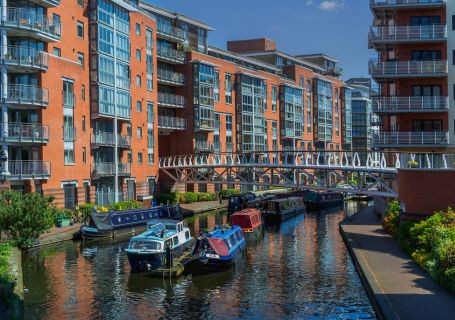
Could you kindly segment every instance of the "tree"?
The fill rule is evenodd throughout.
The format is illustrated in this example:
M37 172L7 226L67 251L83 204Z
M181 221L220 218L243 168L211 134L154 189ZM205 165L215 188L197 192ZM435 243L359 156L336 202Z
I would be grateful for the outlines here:
M16 242L17 247L22 249L30 246L33 240L38 238L50 229L54 224L57 213L57 209L53 203L53 197L43 197L36 193L29 193L22 195L17 192L8 190L0 192L0 230L6 233L10 238Z

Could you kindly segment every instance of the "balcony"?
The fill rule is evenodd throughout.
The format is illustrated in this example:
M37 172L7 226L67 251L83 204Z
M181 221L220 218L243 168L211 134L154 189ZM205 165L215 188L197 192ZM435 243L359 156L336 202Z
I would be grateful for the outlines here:
M115 118L115 114L117 114L118 120L129 121L131 117L131 108L126 106L121 106L117 105L117 107L112 103L91 103L92 113L92 118L96 118L100 117L112 119Z
M0 129L2 133L1 140L7 143L30 143L43 144L48 143L49 139L49 127L38 124L30 123L9 123L7 124L0 124Z
M1 65L6 65L11 72L24 72L40 71L47 70L48 66L48 54L45 52L36 50L32 48L15 46L8 46L6 54L4 56L1 60Z
M159 23L157 26L157 37L159 38L181 42L185 41L186 37L186 32L183 30L179 28Z
M110 132L106 132L98 131L91 135L91 143L92 147L114 147L115 145L115 136L114 134ZM131 136L122 135L118 135L117 137L118 141L118 147L121 148L125 148L127 149L131 147Z
M63 136L64 142L74 142L76 139L76 129L77 128L73 127L64 126L63 129Z
M159 129L180 130L185 130L187 125L186 120L187 119L175 117L162 116L158 116L158 127Z
M437 8L442 7L446 5L447 0L370 0L370 7L375 14L379 14L385 10L385 9L390 10L408 9L425 8Z
M449 104L448 97L438 96L421 96L417 97L378 97L374 98L377 104L373 104L373 108L375 113L393 113L416 112L447 112L449 108Z
M200 141L196 141L195 144L194 148L194 152L221 152L221 144L220 142Z
M46 179L50 178L51 172L51 161L35 161L8 161L8 169L9 173L8 180L17 180L40 179Z
M177 95L173 94L159 92L158 95L158 105L161 107L169 107L182 109L186 107L186 100L184 96Z
M46 16L27 9L8 7L7 12L6 20L2 21L2 25L8 28L8 36L26 36L46 42L51 42L58 41L61 36L61 26L60 22L53 21Z
M441 61L442 60L434 61L384 61L373 59L369 63L369 72L375 79L384 78L397 78L420 77L443 77L447 76L448 68L447 60Z
M373 147L403 147L407 146L412 147L418 146L423 147L447 146L449 142L449 136L448 132L433 132L382 132L377 135L373 136Z
M185 52L180 51L170 48L166 48L162 46L158 46L157 49L157 56L158 60L159 60L170 63L181 64L185 63Z
M224 151L229 152L233 152L234 150L234 144L232 143L226 143L226 150Z
M43 88L35 86L27 85L9 85L2 87L2 97L1 102L9 104L28 105L46 107L49 101L49 94L48 89ZM7 90L5 98L3 90Z
M96 177L100 177L115 176L115 174L116 164L112 162L106 162L102 163L93 163L91 167L92 176ZM131 173L131 163L121 163L117 164L118 171L118 175L121 176L129 176Z
M60 0L31 0L31 2L35 3L41 6L49 8L51 7L55 7L60 5Z
M424 25L420 26L404 26L382 27L370 27L369 40L370 48L373 48L375 45L386 44L426 42L439 42L447 40L447 29L446 25Z
M168 85L181 86L185 85L185 75L184 75L180 73L160 68L158 68L158 75L157 79L159 83L160 83Z

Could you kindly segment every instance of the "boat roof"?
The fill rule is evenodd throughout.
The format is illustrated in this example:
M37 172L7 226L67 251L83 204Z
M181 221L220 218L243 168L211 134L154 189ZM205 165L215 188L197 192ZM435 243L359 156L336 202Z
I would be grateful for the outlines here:
M147 227L159 224L171 224L176 225L183 222L184 221L172 219L154 219L147 222Z
M158 223L149 228L148 230L130 239L133 241L134 240L146 240L163 241L170 237L174 236L177 232L174 230L169 230L165 229L164 225L160 223ZM161 231L164 231L163 236L161 236Z
M285 198L275 199L269 200L272 202L282 202L290 200L303 200L303 197L289 197Z
M227 238L238 230L240 230L242 229L238 226L233 226L229 228L219 228L215 229L211 232L207 234L207 237L210 238L216 238L227 239Z
M236 216L251 216L260 215L261 213L259 209L253 208L247 208L249 209L244 209L235 213L231 215L231 217Z

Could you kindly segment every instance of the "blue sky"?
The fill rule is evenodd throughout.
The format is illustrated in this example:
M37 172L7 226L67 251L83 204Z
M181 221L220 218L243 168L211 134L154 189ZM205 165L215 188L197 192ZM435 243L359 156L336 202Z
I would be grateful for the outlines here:
M351 77L368 76L368 60L374 53L368 50L367 36L372 19L367 0L226 0L148 0L155 5L199 19L207 23L217 30L209 33L209 43L225 49L227 40L243 39L265 37L275 40L279 50L292 54L325 53L339 60L341 66L344 70L344 79Z

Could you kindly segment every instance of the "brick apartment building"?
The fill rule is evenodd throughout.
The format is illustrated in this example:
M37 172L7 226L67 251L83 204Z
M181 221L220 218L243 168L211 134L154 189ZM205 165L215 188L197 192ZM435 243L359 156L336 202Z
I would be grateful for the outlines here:
M373 111L381 116L381 128L379 134L375 135L373 142L374 147L390 150L399 150L417 152L447 152L454 147L455 135L454 110L453 106L455 86L455 2L444 0L370 0L370 6L374 19L369 35L369 45L378 53L378 58L370 61L370 74L379 85L379 95L374 98Z
M55 195L58 205L68 207L87 202L103 204L126 199L147 199L152 195L158 178L168 188L166 177L159 177L158 157L170 155L211 152L243 152L277 150L349 150L352 141L351 103L336 60L323 54L294 56L279 51L272 40L260 39L227 42L227 50L208 45L208 34L212 29L201 21L142 2L137 3L120 0L45 0L25 2L8 0L3 2L0 28L2 44L1 58L2 154L1 187L28 192L36 191L46 195ZM213 190L213 186L200 185L186 187L196 191Z

